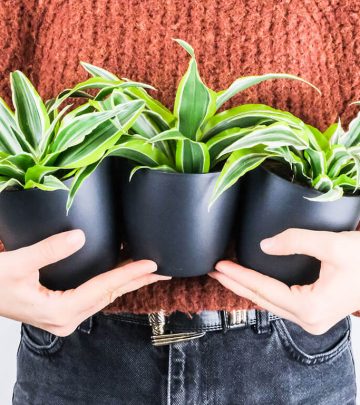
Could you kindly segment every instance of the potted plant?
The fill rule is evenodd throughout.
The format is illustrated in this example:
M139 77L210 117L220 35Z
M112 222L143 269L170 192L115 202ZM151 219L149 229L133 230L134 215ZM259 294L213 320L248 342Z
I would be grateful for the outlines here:
M99 67L83 63L84 68L94 77L88 80L99 81L101 89L90 103L101 112L131 100L142 99L146 106L129 131L117 144L109 150L109 154L125 158L132 163L124 165L121 197L126 237L133 259L146 258L157 261L159 273L179 277L199 276L208 273L216 262L224 256L229 240L237 207L238 187L233 187L225 192L212 207L208 209L211 193L219 177L224 158L218 158L221 151L233 142L246 137L249 143L253 142L253 134L257 126L271 125L270 132L282 131L285 139L280 145L294 144L306 147L302 132L284 122L277 124L279 116L288 116L265 106L243 106L241 114L229 110L222 113L223 118L215 124L217 110L235 94L265 80L279 78L303 79L288 74L273 74L238 78L228 89L218 92L209 89L201 79L192 47L184 41L176 40L191 56L189 66L178 87L173 113L152 97L142 88L119 88L119 83L126 83L113 74ZM84 89L81 85L72 91ZM113 83L106 84L110 79Z
M73 288L93 276L110 269L117 264L120 247L120 231L114 204L114 189L111 176L110 161L103 162L97 171L90 176L100 164L108 149L112 147L137 118L144 107L144 102L137 100L125 103L105 112L98 112L87 102L72 110L68 106L59 111L53 100L45 104L29 80L23 73L16 71L11 74L11 83L14 113L2 98L0 100L0 237L6 249L13 250L33 243L58 232L80 228L86 233L86 244L80 251L68 258L41 270L41 282L51 289L64 289ZM115 126L114 117L118 120Z
M328 231L347 231L356 229L360 219L360 198L359 194L360 178L360 114L350 123L348 131L343 130L340 122L332 125L323 133L310 126L306 126L311 133L308 148L300 150L292 146L280 147L276 145L277 136L267 138L262 145L243 149L240 142L233 143L223 153L230 154L216 185L213 197L213 201L249 171L258 168L245 176L243 182L243 192L239 210L236 249L238 261L243 265L257 270L262 273L278 279L289 285L313 283L318 277L320 266L319 260L303 255L281 256L270 256L263 253L260 248L260 240L270 237L288 228L301 228Z

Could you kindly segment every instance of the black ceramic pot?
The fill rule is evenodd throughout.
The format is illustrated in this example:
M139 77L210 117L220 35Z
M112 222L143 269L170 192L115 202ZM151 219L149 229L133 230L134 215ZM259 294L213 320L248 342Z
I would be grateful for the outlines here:
M211 271L215 263L224 256L231 234L237 202L238 186L233 187L223 194L208 212L208 204L219 173L195 174L169 173L144 169L137 172L129 183L129 170L123 170L122 191L121 195L123 208L125 237L132 259L152 259L158 264L158 273L178 277L189 277L203 275Z
M38 189L15 191L5 191L0 194L0 238L3 242L6 250L12 250L29 245L57 233L74 229L82 229L86 236L86 242L83 248L71 256L59 262L44 268L40 271L40 280L42 284L49 288L57 290L64 290L75 287L96 275L115 267L119 259L120 237L120 229L115 207L114 185L112 179L112 162L108 159L82 184L67 217L66 208L67 192L62 190L52 191L42 191Z
M289 181L271 172L264 167L260 167L247 175L244 179L239 219L238 233L236 245L237 257L240 264L282 281L288 285L297 284L301 285L313 283L319 277L320 261L306 255L273 256L264 254L259 245L261 240L293 227L306 229L330 231L337 231L354 230L358 225L360 218L360 196L347 196L333 202L312 202L303 197L317 197L320 192Z

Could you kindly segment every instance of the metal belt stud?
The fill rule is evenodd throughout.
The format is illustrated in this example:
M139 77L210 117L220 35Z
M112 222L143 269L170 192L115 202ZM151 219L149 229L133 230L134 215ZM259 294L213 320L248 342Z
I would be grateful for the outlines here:
M171 344L176 343L188 341L202 337L207 333L205 332L187 332L172 334L165 334L166 316L164 311L160 310L159 312L151 313L148 316L150 325L152 329L152 334L151 339L153 346L162 346Z

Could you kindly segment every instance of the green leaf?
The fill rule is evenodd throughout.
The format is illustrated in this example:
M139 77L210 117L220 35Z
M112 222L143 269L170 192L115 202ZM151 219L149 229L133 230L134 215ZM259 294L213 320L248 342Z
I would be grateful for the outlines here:
M124 113L127 117L141 111L144 105L143 102L137 100L120 105L110 111L89 113L78 116L65 125L61 125L58 133L54 141L51 146L51 152L61 152L84 141L85 137L92 133L99 125L113 117Z
M67 89L60 93L57 97L55 101L51 106L49 110L49 113L53 112L56 109L68 98L72 96L76 96L80 90L81 91L91 89L100 89L108 87L115 86L119 85L123 83L123 81L115 81L102 78L98 77L93 77L83 82L79 83L71 89Z
M297 149L304 149L308 147L308 140L305 134L301 131L292 128L286 124L278 122L268 126L255 126L252 131L246 134L226 148L220 153L220 156L233 152L240 149L249 148L260 145L265 145L274 148L285 146L291 146Z
M16 179L20 181L22 181L24 177L24 172L15 165L7 160L8 159L4 159L0 161L0 176L3 177L7 177Z
M56 165L62 168L69 169L77 169L92 164L101 159L107 150L115 145L124 132L123 130L119 130L110 121L101 124L93 130L91 134L86 137L82 143L68 149L60 154L55 161Z
M322 151L317 151L309 148L304 151L304 155L311 167L312 171L312 178L316 178L321 175L325 175L327 172L327 163L326 154Z
M134 175L140 170L145 170L143 169L159 171L170 173L176 173L176 169L175 171L172 167L166 165L162 165L160 166L153 167L149 166L137 166L134 168L132 170L129 177L129 181L131 181Z
M243 176L248 172L259 166L267 159L273 156L270 152L266 151L264 147L255 147L257 148L244 149L233 152L227 160L215 185L215 187L211 197L209 209L215 202L226 190L232 186Z
M37 164L28 169L25 174L25 182L27 183L31 181L35 183L41 183L45 175L50 175L48 174L53 173L59 170L59 167L54 167L44 166Z
M101 77L108 80L120 80L117 76L110 72L100 67L84 62L80 62L81 66L91 75L95 77Z
M73 203L76 194L79 190L84 181L94 172L104 159L100 159L100 160L96 162L77 171L73 181L72 182L70 188L66 205L67 215Z
M201 141L202 136L201 127L209 117L213 116L216 110L216 93L205 86L200 77L192 48L182 40L176 40L182 46L190 53L192 57L189 64L188 70L182 78L178 87L175 100L174 111L174 115L177 119L177 127L182 134L191 140Z
M22 132L23 132L27 141L35 148L39 143L43 135L50 125L49 117L45 106L39 95L31 83L24 74L19 71L11 72L11 82L13 101L15 107L16 119Z
M343 196L344 192L342 188L337 186L331 189L325 193L317 197L311 198L307 197L303 197L310 201L317 202L328 202L335 201L339 199Z
M303 130L305 134L312 136L309 128L307 128L304 122L290 113L285 111L275 109L266 105L258 104L246 104L225 111L217 114L208 121L204 128L204 135L203 139L209 139L221 132L227 129L236 127L245 128L257 125L267 119L268 123L283 122L296 129Z
M310 146L317 150L320 150L327 151L329 147L329 142L327 138L321 131L314 127L310 125L306 124L306 128L309 129L308 135L309 137L310 142Z
M51 123L51 124L43 136L41 140L38 148L40 152L42 155L40 159L47 150L55 135L55 131L56 127L60 124L60 121L64 115L72 105L68 105L59 112Z
M179 172L188 173L208 173L210 168L210 157L208 149L206 144L199 142L188 140L179 140L176 144L176 167Z
M349 152L343 145L333 145L329 152L327 154L327 172L330 177L333 178L339 175L343 167L348 164L351 159Z
M12 187L23 188L23 185L17 179L13 178L7 179L5 178L1 178L0 181L0 192L2 192L9 187Z
M37 188L44 191L66 190L67 192L68 188L61 180L60 180L56 177L51 175L44 177L41 183L36 182L32 180L30 180L25 184L24 189L28 189Z
M23 150L22 144L23 146L26 141L24 137L21 144L17 138L17 136L22 136L20 131L15 132L13 129L18 127L17 126L14 115L5 102L1 97L0 99L0 150L10 154L14 154L21 153Z
M347 147L352 147L350 146L358 145L360 142L360 111L357 116L350 122L348 131L343 135L341 139L341 143Z
M148 140L149 143L155 143L164 141L175 140L187 140L187 138L176 129L169 129L171 130L164 131Z
M224 103L237 94L242 91L260 83L268 80L279 79L286 79L297 80L307 84L316 90L320 94L322 93L318 88L309 82L302 78L294 75L282 73L271 73L257 76L240 77L232 83L228 89L218 92L216 104L218 110Z
M145 141L137 139L131 139L124 142L122 142L109 149L108 156L116 156L125 158L138 164L144 166L160 166L162 165L171 166L171 163L165 155L158 148L154 147Z

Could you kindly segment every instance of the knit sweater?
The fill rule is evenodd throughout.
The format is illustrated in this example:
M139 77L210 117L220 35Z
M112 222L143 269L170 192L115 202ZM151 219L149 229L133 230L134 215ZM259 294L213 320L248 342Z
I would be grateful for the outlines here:
M227 106L243 103L263 103L289 111L323 130L340 116L346 125L358 109L348 103L360 98L360 26L359 22L360 3L356 0L179 0L3 0L0 4L0 31L2 35L2 49L0 61L0 93L9 101L9 73L18 68L29 76L44 98L48 98L88 77L78 62L86 61L103 67L123 77L152 84L158 89L156 97L172 109L177 85L188 64L188 55L170 38L181 38L192 44L196 52L202 77L211 88L218 90L225 89L236 77L269 72L286 72L301 76L322 89L322 97L303 83L283 80L267 82L247 90L232 100ZM145 313L159 310L193 312L207 310L257 308L254 303L234 294L209 277L176 279L151 285L118 298L107 310L111 312L124 311Z

